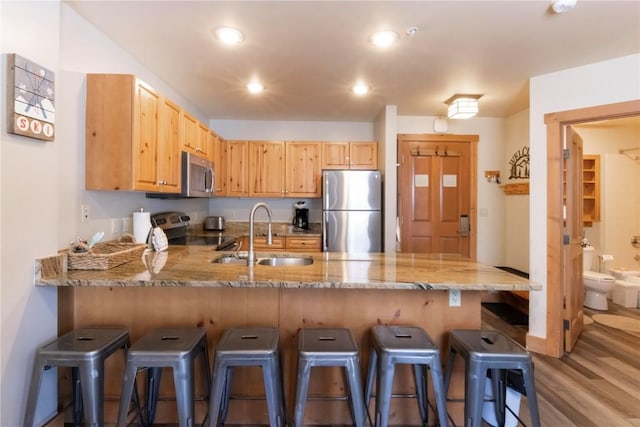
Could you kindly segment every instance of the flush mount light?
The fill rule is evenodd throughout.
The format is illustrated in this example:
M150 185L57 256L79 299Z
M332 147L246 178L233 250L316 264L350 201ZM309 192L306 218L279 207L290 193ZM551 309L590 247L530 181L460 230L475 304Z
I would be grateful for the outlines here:
M572 9L576 6L577 0L552 0L551 2L551 6L554 12L559 13L563 13L568 11Z
M255 94L262 92L264 90L264 86L261 83L257 82L252 82L248 84L247 83L247 88L250 93Z
M243 41L244 37L243 33L236 29L229 27L221 27L216 30L216 34L219 40L226 44L233 45L237 44Z
M460 94L456 94L444 102L448 105L448 118L453 119L467 119L475 116L478 112L478 99L483 95Z
M352 91L355 95L362 96L368 93L369 89L369 88L366 84L362 83L357 83L352 87Z
M387 47L393 44L398 38L398 34L393 31L389 30L382 30L384 31L379 31L373 34L370 39L372 44L379 47Z

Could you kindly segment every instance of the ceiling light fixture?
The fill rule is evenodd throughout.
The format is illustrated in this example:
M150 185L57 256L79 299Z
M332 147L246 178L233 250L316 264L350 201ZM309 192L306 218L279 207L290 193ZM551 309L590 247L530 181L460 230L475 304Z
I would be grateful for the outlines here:
M216 30L216 34L219 40L226 44L231 45L238 44L244 40L244 34L238 30L230 27L221 27Z
M445 104L449 105L448 110L448 118L453 119L467 119L475 116L478 112L478 99L483 95L461 94L456 94L445 101Z
M247 83L247 88L250 93L255 94L262 92L264 90L264 86L261 83L257 82L252 82L248 84Z
M352 88L352 90L355 95L362 96L368 93L369 89L369 88L366 84L362 83L356 83Z
M576 6L577 0L552 0L551 2L551 6L554 12L558 13L558 14L566 12L572 9Z
M371 36L371 43L379 47L383 48L388 47L394 43L398 38L398 34L393 31L389 30L382 30L384 31L379 31L375 33Z

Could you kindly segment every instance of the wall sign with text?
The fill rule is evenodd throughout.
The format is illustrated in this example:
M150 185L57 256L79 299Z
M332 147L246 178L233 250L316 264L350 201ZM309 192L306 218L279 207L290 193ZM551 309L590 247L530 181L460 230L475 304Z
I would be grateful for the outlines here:
M48 141L54 140L55 134L55 76L53 72L17 54L9 54L7 60L9 69L7 83L8 107L7 111L8 131L15 134Z

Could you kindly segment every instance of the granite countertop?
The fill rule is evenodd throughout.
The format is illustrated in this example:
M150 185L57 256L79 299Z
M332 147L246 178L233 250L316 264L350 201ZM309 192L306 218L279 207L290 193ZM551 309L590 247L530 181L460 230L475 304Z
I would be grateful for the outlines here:
M372 289L441 290L454 289L467 290L541 290L539 284L496 268L465 259L455 255L384 253L357 254L317 252L295 255L313 257L312 265L279 267L258 265L251 267L241 264L227 264L211 263L212 259L234 252L217 252L206 246L171 246L167 251L159 253L151 252L144 254L141 260L127 263L108 270L66 270L66 255L62 254L47 258L36 260L35 271L35 285L42 286L176 287L263 287L286 288L351 288ZM267 256L268 252L257 252L257 258Z
M249 222L233 222L227 221L224 230L220 231L203 230L203 224L191 225L188 229L188 233L195 236L224 235L237 236L235 237L249 236ZM309 223L310 228L307 230L298 229L289 223L282 223L276 222L272 224L272 230L273 236L321 236L322 230L320 223ZM255 222L254 227L255 235L266 235L268 228L268 222Z

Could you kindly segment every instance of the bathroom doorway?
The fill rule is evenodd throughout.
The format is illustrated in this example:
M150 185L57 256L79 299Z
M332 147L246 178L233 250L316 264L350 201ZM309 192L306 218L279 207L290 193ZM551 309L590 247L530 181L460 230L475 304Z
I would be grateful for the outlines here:
M547 127L547 217L548 224L547 233L547 284L558 284L558 286L548 286L547 292L546 353L560 356L571 349L582 329L582 322L577 319L579 313L567 312L566 296L567 292L575 292L571 284L574 280L566 281L565 272L567 268L577 268L565 264L564 229L565 209L575 211L577 202L570 198L565 201L563 197L563 187L565 167L563 154L566 128L572 125L610 119L640 115L640 100L632 101L554 113L545 115L545 123ZM575 311L575 306L570 309Z

